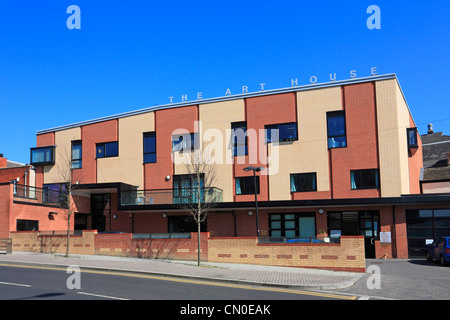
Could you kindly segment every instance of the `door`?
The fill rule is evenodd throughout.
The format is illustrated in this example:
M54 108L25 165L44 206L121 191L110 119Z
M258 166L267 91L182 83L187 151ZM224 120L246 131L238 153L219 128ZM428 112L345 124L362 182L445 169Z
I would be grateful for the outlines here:
M375 241L379 239L379 213L372 211L365 212L359 212L359 225L360 235L363 235L365 240L365 254L366 258L375 258L376 255L375 250Z
M99 232L105 232L108 226L110 231L110 218L111 214L110 199L110 194L92 194L91 197L91 203L92 225L92 229L96 230Z

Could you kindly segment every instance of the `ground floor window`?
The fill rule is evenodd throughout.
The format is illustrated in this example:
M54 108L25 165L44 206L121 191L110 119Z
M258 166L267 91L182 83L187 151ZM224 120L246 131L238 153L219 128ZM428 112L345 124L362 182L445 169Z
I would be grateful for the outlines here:
M39 231L39 221L29 220L17 220L17 227L16 225L17 231Z
M188 215L183 215L185 216L169 216L168 219L168 232L171 233L185 233L196 232L198 231L197 224L194 220L192 216ZM206 222L205 220L205 222L201 224L201 232L205 232L207 231Z
M316 228L315 213L289 213L285 214L269 214L269 236L272 237L297 238L308 239L312 237L316 237Z

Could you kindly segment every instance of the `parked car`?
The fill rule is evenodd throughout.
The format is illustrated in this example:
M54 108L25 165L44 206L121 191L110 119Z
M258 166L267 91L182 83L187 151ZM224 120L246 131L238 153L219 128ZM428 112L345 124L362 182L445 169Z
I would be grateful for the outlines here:
M435 240L432 244L427 247L426 259L429 261L434 260L434 259L440 261L441 265L445 265L449 263L450 263L450 237L443 237Z

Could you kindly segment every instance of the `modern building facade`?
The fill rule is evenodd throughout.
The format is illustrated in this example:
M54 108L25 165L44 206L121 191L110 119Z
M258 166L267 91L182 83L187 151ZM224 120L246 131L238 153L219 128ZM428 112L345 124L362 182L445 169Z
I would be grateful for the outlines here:
M77 187L73 197L76 208L74 223L75 229L95 229L101 232L161 233L188 232L196 230L192 221L179 203L189 202L189 190L197 188L198 184L188 169L185 160L199 150L215 171L215 185L202 185L204 192L218 199L202 228L216 237L234 237L257 236L270 240L324 239L331 242L343 235L363 235L366 240L366 257L386 256L404 258L421 255L427 239L437 233L450 231L449 194L421 195L420 178L423 167L422 141L396 76L392 75L376 76L252 93L164 105L37 132L37 144L31 151L31 164L36 168L36 187L46 190L64 191L69 180ZM441 223L442 229L433 228L431 235L415 232L422 215L422 210L429 210ZM250 166L262 169L253 176L253 170L243 170Z

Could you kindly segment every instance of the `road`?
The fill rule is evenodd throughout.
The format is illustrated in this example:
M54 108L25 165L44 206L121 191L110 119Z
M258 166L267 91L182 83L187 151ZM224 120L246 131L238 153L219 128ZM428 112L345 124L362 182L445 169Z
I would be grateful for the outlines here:
M315 292L262 286L248 286L215 282L197 281L187 279L171 278L138 274L91 271L83 271L79 273L67 272L67 269L13 265L0 265L0 300L144 300L165 301L184 300L186 304L194 300L197 304L201 301L234 301L241 304L247 301L259 301L261 305L268 305L270 301L327 300L356 300L357 296Z

